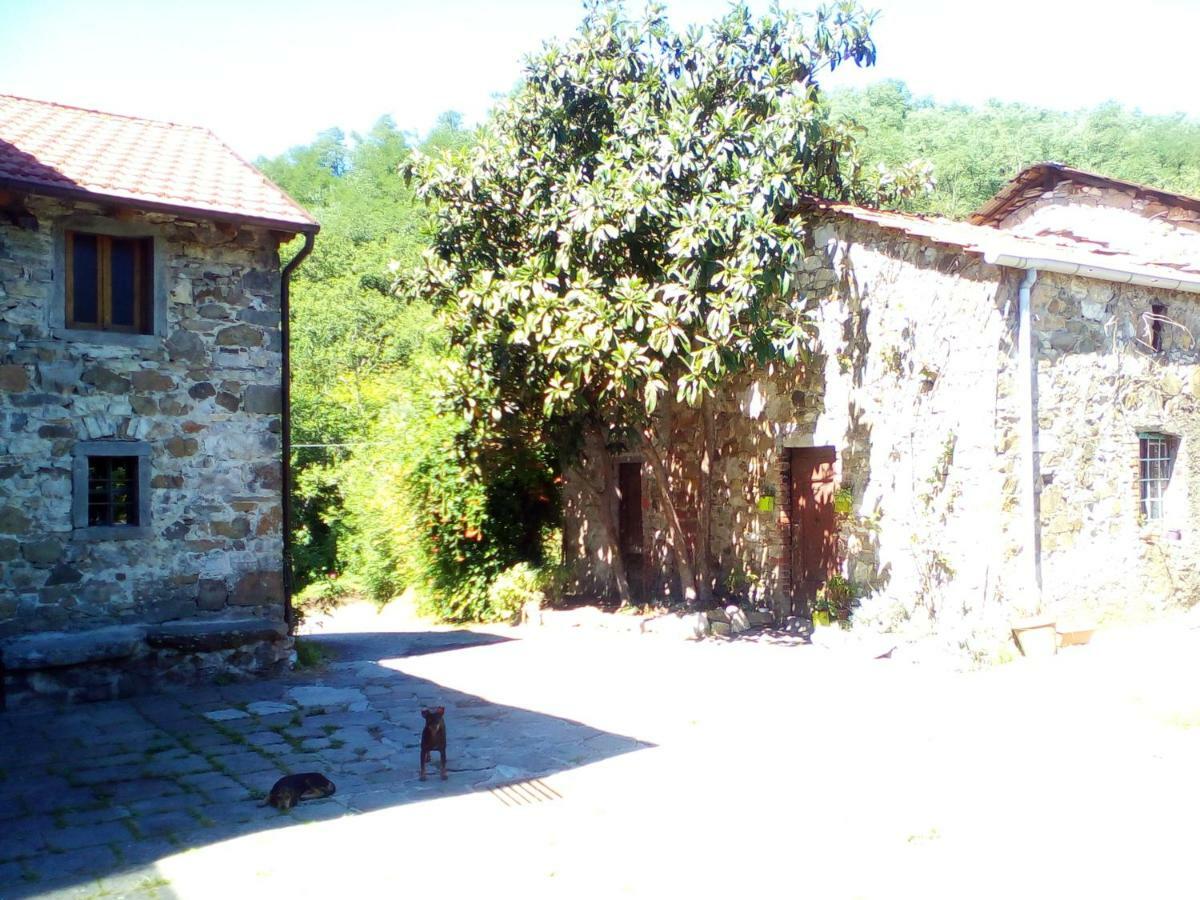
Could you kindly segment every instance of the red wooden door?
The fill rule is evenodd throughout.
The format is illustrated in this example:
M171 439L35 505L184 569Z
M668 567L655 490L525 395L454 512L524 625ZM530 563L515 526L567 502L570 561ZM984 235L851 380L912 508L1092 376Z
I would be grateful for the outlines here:
M641 462L621 462L618 469L618 490L619 498L618 525L620 550L631 592L636 602L642 602L645 588L645 556L642 499Z
M793 598L795 605L808 610L817 591L836 570L836 520L834 507L836 454L834 447L793 448L791 462L792 500L791 504L792 542L791 555Z

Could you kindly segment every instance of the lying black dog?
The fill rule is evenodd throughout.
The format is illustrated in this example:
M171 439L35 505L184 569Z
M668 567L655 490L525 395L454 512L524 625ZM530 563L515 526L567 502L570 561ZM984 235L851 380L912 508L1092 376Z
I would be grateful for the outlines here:
M319 773L310 772L284 776L275 783L263 805L270 805L282 811L290 810L300 800L325 798L335 793L335 784Z
M444 707L436 707L429 709L423 709L421 713L426 722L421 738L420 769L420 780L426 780L426 773L425 768L430 759L432 752L436 749L440 754L440 776L444 781L447 777L446 766L446 733L444 719Z

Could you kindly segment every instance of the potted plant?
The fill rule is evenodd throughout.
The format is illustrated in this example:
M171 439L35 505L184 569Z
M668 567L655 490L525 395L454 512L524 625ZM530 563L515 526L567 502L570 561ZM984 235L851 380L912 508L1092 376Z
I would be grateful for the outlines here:
M835 513L838 517L843 519L849 517L853 510L853 493L850 488L842 486L834 495L833 500L833 505Z
M833 618L839 621L848 621L855 601L859 597L858 586L838 573L828 579L822 589L824 593L827 605Z
M823 586L817 593L813 603L812 619L814 626L827 626L831 624L834 618L834 613L828 595Z

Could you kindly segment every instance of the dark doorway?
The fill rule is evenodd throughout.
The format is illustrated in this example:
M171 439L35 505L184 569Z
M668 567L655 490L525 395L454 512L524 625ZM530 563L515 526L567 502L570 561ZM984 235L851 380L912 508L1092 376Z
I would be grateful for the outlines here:
M619 464L618 477L619 512L618 516L620 553L624 563L631 593L636 601L643 602L645 598L645 556L643 522L641 462L623 462Z
M833 447L796 448L791 451L791 567L794 610L808 613L817 591L836 570L836 521L834 505L836 452Z

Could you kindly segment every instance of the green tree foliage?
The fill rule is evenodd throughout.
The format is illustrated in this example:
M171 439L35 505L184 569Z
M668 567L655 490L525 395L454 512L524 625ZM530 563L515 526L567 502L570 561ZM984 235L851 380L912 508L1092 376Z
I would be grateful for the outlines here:
M1016 103L991 102L981 107L936 104L930 99L915 98L903 82L887 80L863 89L831 91L825 98L834 121L853 122L860 128L859 145L866 165L896 166L917 158L930 162L937 185L933 192L906 197L902 205L911 210L961 217L982 205L1022 168L1037 162L1054 161L1117 178L1192 195L1200 195L1200 123L1182 116L1151 116L1108 103L1086 111L1059 112Z
M466 450L470 440L463 418L444 409L439 391L446 358L430 354L393 382L396 397L383 412L373 432L374 442L358 450L338 471L345 497L344 510L348 538L342 542L346 567L372 597L389 598L411 586L426 611L451 621L487 620L509 612L492 606L489 587L494 578L517 561L542 566L541 530L559 521L558 497L549 482L547 462L524 448L498 449L486 480L470 462Z
M790 290L791 273L803 258L804 225L795 217L804 194L854 200L874 195L879 185L863 185L849 130L831 122L819 104L819 76L845 62L869 66L874 60L868 17L856 4L843 3L806 17L781 11L757 20L741 4L707 28L675 33L659 7L651 7L642 21L629 20L618 2L590 3L578 35L529 59L521 88L496 111L482 140L451 159L415 159L417 193L435 209L435 231L419 290L440 309L462 363L457 369L462 405L483 445L514 434L556 447L567 459L591 438L593 453L616 440L641 447L657 478L683 592L690 597L706 588L674 507L653 413L663 400L698 405L733 372L750 365L796 360L808 341L808 324Z
M312 255L295 274L292 291L293 421L295 492L294 556L296 584L328 591L359 590L383 602L411 586L444 618L488 618L487 588L492 577L515 561L541 562L539 532L559 516L549 468L539 460L525 464L526 451L496 453L487 484L469 464L463 446L464 422L439 408L440 389L451 349L429 303L393 290L397 272L413 266L426 243L426 213L397 171L412 149L390 118L384 117L366 134L347 139L337 130L324 131L314 143L258 164L273 179L314 212L323 226ZM453 152L471 139L455 114L445 114L420 146L427 154Z
M428 344L442 341L424 306L413 307L391 290L395 269L414 264L424 244L424 214L397 171L412 151L390 117L382 117L366 135L354 134L348 144L337 128L322 133L312 145L293 149L277 159L258 161L264 172L316 215L323 225L313 253L294 276L292 350L295 361L293 379L293 438L297 444L362 440L391 392L378 390L383 375L406 366ZM463 142L467 136L459 129L439 126L429 138L430 143Z
M435 352L445 345L425 306L411 308L390 292L392 260L412 262L422 244L422 214L398 175L398 167L412 151L390 118L383 117L364 135L353 135L349 142L339 129L325 131L310 145L297 147L272 160L258 159L257 166L323 222L312 256L293 275L291 340L293 361L292 418L295 482L295 581L300 587L322 574L342 571L339 547L353 538L345 518L338 474L347 454L343 448L308 445L347 445L369 440L377 417L391 395L388 380L423 352Z

